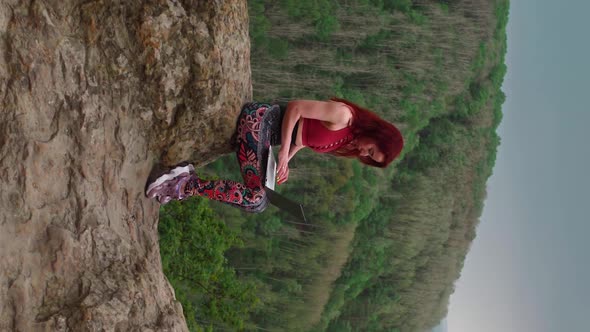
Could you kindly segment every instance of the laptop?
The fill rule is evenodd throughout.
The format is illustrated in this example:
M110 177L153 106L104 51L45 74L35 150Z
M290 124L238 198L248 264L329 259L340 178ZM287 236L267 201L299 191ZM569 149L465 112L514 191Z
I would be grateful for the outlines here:
M288 212L302 222L307 223L302 204L293 201L287 198L275 191L277 166L275 158L271 147L269 147L267 162L265 184L265 190L270 203L276 206L280 209Z

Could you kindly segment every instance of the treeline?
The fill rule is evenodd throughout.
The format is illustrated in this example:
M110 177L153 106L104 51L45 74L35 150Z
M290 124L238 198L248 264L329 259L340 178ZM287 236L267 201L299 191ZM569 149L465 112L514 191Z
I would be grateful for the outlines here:
M198 331L204 328L211 330L243 328L249 314L259 303L254 286L237 278L234 268L228 265L224 254L230 247L242 245L242 241L238 238L237 233L232 231L220 220L216 218L207 201L192 198L182 203L175 201L171 202L160 210L160 218L158 228L160 237L159 241L162 260L163 271L175 290L177 299L182 303L186 320L191 331Z
M394 194L380 198L381 208L361 222L357 229L353 254L340 279L336 282L330 303L326 307L318 330L341 331L423 331L433 327L446 316L449 297L453 290L453 282L459 278L465 256L473 239L485 196L485 184L492 171L499 142L496 129L502 118L501 107L505 97L500 89L506 69L504 62L506 47L505 27L508 15L508 1L498 1L493 8L496 23L487 40L482 41L470 68L472 73L466 81L464 91L453 98L442 115L430 118L428 125L417 132L418 144L401 162L393 179Z
M502 95L500 88L504 75L505 32L508 10L508 0L451 0L447 1L373 0L278 0L272 1L250 0L249 4L254 94L257 101L284 101L297 98L324 99L336 96L359 102L400 126L407 142L401 159L385 171L362 166L356 161L315 154L304 150L290 163L291 176L280 192L304 203L312 225L301 225L273 207L259 215L249 215L212 202L214 214L192 220L206 228L223 222L224 228L214 227L214 244L203 230L197 235L184 235L183 243L200 243L198 247L180 248L179 240L161 242L163 262L170 261L165 255L179 255L186 250L209 250L217 271L225 271L223 277L202 272L208 264L203 256L185 256L183 263L204 279L190 280L181 266L165 265L168 277L177 269L184 272L172 278L192 331L200 328L287 331L421 331L433 326L446 314L448 300L473 237L485 195L485 183L491 172L499 139L494 131L501 120ZM203 176L240 179L235 156L228 156L199 171ZM161 227L168 227L165 234L178 232L188 214L162 211L178 218L161 219ZM200 209L207 209L205 199L170 206L171 210L197 203ZM194 230L185 229L179 233L196 234ZM227 261L218 260L220 253Z

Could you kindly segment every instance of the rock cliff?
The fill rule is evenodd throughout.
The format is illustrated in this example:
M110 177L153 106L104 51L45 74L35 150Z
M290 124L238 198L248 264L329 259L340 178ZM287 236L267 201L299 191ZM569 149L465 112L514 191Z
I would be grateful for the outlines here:
M0 331L186 331L182 309L161 269L157 230L159 205L145 198L143 192L148 174L156 163L173 164L187 159L202 164L230 151L229 142L241 104L251 98L250 57L246 0L207 1L171 0L0 0Z

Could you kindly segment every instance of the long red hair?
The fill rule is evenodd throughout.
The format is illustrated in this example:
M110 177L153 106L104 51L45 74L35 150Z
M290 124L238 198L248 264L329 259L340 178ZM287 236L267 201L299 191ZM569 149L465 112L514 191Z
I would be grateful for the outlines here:
M348 144L330 153L338 156L355 157L365 164L371 166L383 168L389 165L400 153L404 144L403 138L401 132L392 124L382 119L374 113L347 100L334 97L330 100L344 103L353 109L352 114L353 117L351 127L353 136L353 140L363 137L372 139L380 150L384 155L384 159L381 163L374 160L368 156L360 156L360 151L352 144Z

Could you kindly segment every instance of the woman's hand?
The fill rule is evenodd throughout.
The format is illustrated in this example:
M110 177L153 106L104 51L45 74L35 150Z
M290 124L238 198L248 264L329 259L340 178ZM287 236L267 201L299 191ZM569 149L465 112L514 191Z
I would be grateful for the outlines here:
M288 148L284 148L282 147L279 151L278 155L277 174L277 184L281 184L287 181L289 173L288 163L289 159L289 150Z

